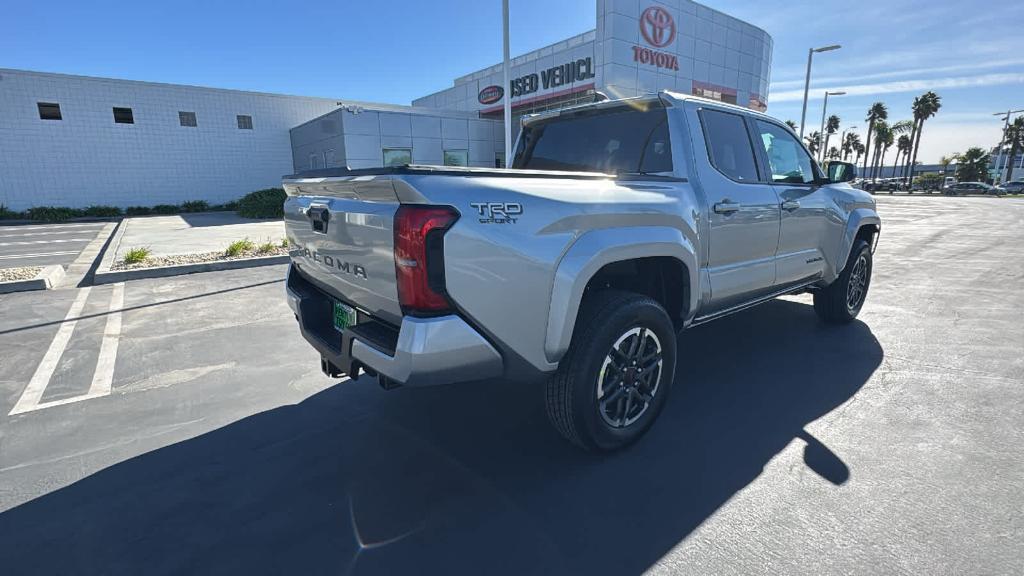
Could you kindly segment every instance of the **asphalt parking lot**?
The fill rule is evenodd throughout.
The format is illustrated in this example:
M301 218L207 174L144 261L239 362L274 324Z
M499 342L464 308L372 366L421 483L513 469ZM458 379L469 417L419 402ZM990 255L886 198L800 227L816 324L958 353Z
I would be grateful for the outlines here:
M283 297L283 267L259 268L0 297L0 571L10 574L436 573L555 574L1022 574L1024 564L1024 199L879 197L883 226L870 294L859 321L839 329L818 324L807 296L789 297L689 331L680 340L681 365L671 400L651 433L630 450L601 458L580 453L563 442L547 424L539 387L502 382L384 391L368 380L336 383L321 375L316 354L301 339Z
M76 223L59 224L5 225L0 226L0 267L43 266L54 264L68 265L73 262L88 245L105 228L106 222Z

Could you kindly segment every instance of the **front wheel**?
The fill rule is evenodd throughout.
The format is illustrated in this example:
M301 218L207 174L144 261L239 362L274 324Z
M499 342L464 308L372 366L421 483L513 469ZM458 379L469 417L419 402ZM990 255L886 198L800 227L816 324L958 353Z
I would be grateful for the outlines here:
M864 304L870 284L873 261L870 246L865 240L857 240L852 249L847 263L841 274L832 284L814 293L814 309L821 319L830 323L848 323L856 318Z
M673 381L676 358L676 333L668 314L658 302L644 295L615 291L602 291L588 296L581 307L570 346L557 371L546 384L546 408L551 423L570 442L586 450L612 451L634 442L648 430L664 406Z

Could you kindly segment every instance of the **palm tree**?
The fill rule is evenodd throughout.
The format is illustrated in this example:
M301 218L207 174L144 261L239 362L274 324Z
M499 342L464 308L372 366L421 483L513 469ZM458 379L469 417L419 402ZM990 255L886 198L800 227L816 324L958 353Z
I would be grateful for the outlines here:
M862 155L864 155L866 151L866 147L864 143L860 142L858 135L853 135L857 137L851 147L852 147L856 155L854 160L854 164L858 164Z
M830 136L838 131L840 124L840 118L836 115L830 115L826 121L824 146L823 144L822 149L824 152L830 148L828 147Z
M957 180L962 182L969 181L984 181L988 172L988 167L991 160L990 154L979 146L970 148L958 158L956 173Z
M785 123L789 128L795 132L797 131L798 127L796 123L792 120L786 120Z
M924 105L923 97L915 97L912 105L912 109L914 117L910 136L911 142L911 148L913 148L913 143L916 138L918 127L918 117L919 111L923 109ZM911 160L910 153L908 153L904 160L904 163L902 176L905 180L909 180L912 182Z
M901 168L904 166L899 162L901 155L905 161L909 154L912 143L911 138L905 134L900 134L896 142L897 150L896 160L894 162L894 173L897 166ZM894 126L894 133L896 132L895 125Z
M827 158L834 160L840 159L840 151L835 145L829 148L827 155Z
M817 153L820 148L821 142L821 135L817 130L804 137L807 142L807 146L809 151L813 157L817 157Z
M891 130L888 125L884 120L877 120L873 123L874 127L874 150L872 154L871 167L871 176L873 181L877 179L879 170L882 153L882 149L885 144L886 138L891 134ZM873 135L869 134L869 138Z
M860 144L860 138L858 134L850 132L845 135L844 140L841 144L841 149L843 153L842 159L846 161L852 153L856 150L856 146Z
M884 165L885 155L894 142L894 134L892 128L882 123L881 125L881 129L876 132L876 139L881 147L881 152L878 165L878 175L884 177Z
M880 102L875 102L869 109L867 117L865 119L868 123L867 138L865 148L870 151L871 147L871 138L875 128L875 123L879 121L885 121L888 117L888 112L884 103ZM863 168L866 174L868 159L865 155Z
M914 168L916 164L924 121L936 114L941 107L941 97L931 91L929 91L914 100L913 109L916 126L913 132L913 136L914 140L912 150L912 156L909 163L909 180L912 181Z
M1008 161L1007 174L1005 182L1012 181L1014 165L1015 160L1018 154L1024 147L1024 116L1019 116L1005 129L1005 143L1010 148Z
M901 120L891 125L891 130L896 137L913 131L914 126L914 122L910 120ZM897 177L897 166L900 170L900 175L902 178L903 165L899 162L899 153L896 160L894 161L892 177ZM904 161L906 161L909 156L904 155ZM910 140L912 144L913 140L911 136Z

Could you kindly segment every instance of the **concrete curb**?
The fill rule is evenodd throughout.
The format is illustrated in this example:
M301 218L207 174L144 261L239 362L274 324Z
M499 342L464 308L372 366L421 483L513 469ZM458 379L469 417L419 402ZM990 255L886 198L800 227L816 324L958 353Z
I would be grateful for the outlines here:
M0 282L0 294L27 291L51 289L63 279L65 274L64 268L60 265L50 265L44 267L34 279L27 280Z
M123 228L123 220L107 223L97 235L95 239L88 244L74 261L66 268L66 276L57 287L62 288L82 285L93 271L97 269L99 257L104 254L103 249L108 245L111 238L117 231Z
M98 280L102 273L110 272L115 260L117 252L123 236L127 227L127 219L120 221L117 227L106 246L99 264L94 274L95 278L95 283L100 283Z
M271 256L218 261L149 268L112 271L103 265L96 271L93 283L97 285L113 283L146 278L155 278L214 271L238 269L289 263L290 255L279 255ZM113 251L111 246L107 252Z

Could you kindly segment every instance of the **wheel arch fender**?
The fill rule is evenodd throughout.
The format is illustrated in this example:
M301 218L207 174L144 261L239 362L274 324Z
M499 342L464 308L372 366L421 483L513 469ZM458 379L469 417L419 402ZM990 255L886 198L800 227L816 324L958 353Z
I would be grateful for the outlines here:
M836 260L836 275L840 274L845 267L854 244L862 228L868 227L872 230L872 234L876 242L881 228L881 220L876 211L869 208L857 208L850 213ZM872 252L875 244L872 244Z
M688 283L688 301L684 303L689 315L696 309L699 294L697 256L694 244L680 229L664 226L641 226L591 230L580 236L567 250L559 262L554 275L544 349L545 355L550 362L558 363L569 347L585 289L594 276L605 266L612 263L652 257L669 257L679 261L684 267L684 278Z

